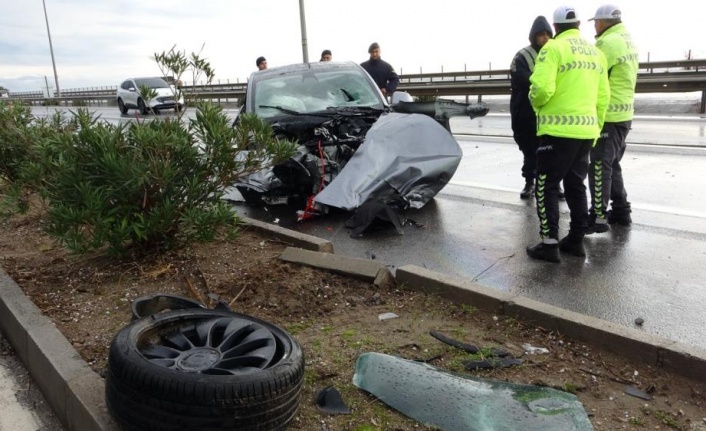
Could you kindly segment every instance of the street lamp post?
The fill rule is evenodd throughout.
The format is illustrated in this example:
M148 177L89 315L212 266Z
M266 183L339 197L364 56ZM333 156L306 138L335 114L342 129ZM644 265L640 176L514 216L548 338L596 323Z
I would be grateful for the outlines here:
M43 5L48 36L51 56L54 74L55 80L57 97L61 97L60 89L59 84L55 61L52 43L47 14L45 0L43 0Z
M304 4L304 0L299 0L300 12L300 17L302 40L303 62L308 63L309 62L308 57L308 45L306 29L305 11Z

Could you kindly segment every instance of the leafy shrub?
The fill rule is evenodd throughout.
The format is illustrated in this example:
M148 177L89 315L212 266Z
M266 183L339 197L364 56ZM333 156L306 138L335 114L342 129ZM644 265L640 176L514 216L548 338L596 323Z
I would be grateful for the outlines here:
M27 105L17 104L12 105L4 101L0 103L0 179L5 183L13 183L19 178L21 167L31 151L31 144L33 140L33 133L31 125L33 119L30 108Z
M75 132L65 131L43 141L38 147L39 162L31 165L32 176L41 180L41 194L49 203L47 231L69 250L80 253L107 248L108 253L123 254L129 250L138 251L173 248L190 242L212 240L222 226L234 226L237 218L222 198L226 190L243 176L290 157L294 152L296 144L273 139L270 125L256 117L250 117L239 128L231 128L229 120L220 107L210 104L201 104L197 110L196 117L187 124L170 118L141 123L133 122L128 125L115 125L96 119L88 110L80 109L74 114L79 129Z
M209 103L200 103L194 118L185 123L181 117L116 125L100 120L84 108L79 108L68 121L60 112L49 119L33 119L29 107L0 105L0 185L6 184L17 202L34 191L48 204L46 230L61 244L77 254L103 249L112 254L123 254L129 251L141 252L178 247L193 241L210 241L223 227L232 231L238 219L221 197L244 176L291 157L297 148L295 143L275 139L269 124L253 115L244 115L235 129L221 108ZM173 48L167 53L154 55L159 67L173 72L177 78L190 69L195 78L205 74L210 82L214 74L209 64L194 53L189 57Z
M36 157L35 144L63 130L73 130L76 126L59 111L49 118L36 118L32 116L30 107L25 104L0 102L0 214L7 215L17 212L25 211L28 207L29 196L35 189L36 183L31 176L28 176L27 167Z
M164 51L161 53L155 53L151 58L158 66L163 76L172 76L172 81L176 84L171 86L175 100L179 100L183 96L187 107L191 103L199 104L200 100L195 96L195 90L192 85L191 92L185 92L182 79L183 75L187 73L191 73L191 83L197 83L202 77L206 79L206 85L210 84L215 76L215 72L210 65L205 59L201 58L200 54L203 50L203 45L198 53L192 53L187 56L186 52L178 50L175 45L168 51ZM178 113L180 119L184 115L185 109Z

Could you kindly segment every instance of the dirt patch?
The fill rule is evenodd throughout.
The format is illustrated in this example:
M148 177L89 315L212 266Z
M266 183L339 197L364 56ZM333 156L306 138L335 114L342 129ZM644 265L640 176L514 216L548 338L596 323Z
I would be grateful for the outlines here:
M306 359L306 377L300 409L289 429L314 430L432 430L396 412L352 385L355 359L362 352L381 352L409 358L429 360L432 365L464 374L518 383L544 385L575 393L586 409L596 430L633 430L652 429L706 430L706 385L639 363L632 363L610 353L527 324L392 285L377 287L372 284L308 267L282 262L277 258L288 244L246 229L234 240L224 240L138 261L118 261L101 256L71 256L42 233L39 214L6 219L0 223L0 264L34 302L55 324L86 361L99 375L104 375L109 344L116 332L131 321L130 303L136 298L158 292L184 295L208 303L208 293L220 296L233 310L271 321L292 333L302 345ZM442 343L428 334L435 329L455 339L485 348L499 347L524 360L524 365L501 369L465 371L463 361L480 358ZM316 391L331 384L339 390L353 414L332 416L318 411L314 403ZM648 401L623 393L626 385L650 392L654 399ZM521 346L526 343L549 350L549 354L527 355ZM381 322L379 314L393 312L399 317Z

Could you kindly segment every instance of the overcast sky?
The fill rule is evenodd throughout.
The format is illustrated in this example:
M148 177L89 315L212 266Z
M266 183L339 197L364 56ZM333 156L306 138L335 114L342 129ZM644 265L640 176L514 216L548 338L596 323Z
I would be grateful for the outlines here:
M303 61L299 0L45 0L60 89L116 85L129 76L159 76L159 70L150 57L173 47L191 54L204 46L203 55L215 70L217 80L244 81L255 68L255 59L263 54L271 67ZM551 23L553 10L563 3L516 0L438 0L431 2L400 0L304 0L309 60L318 61L322 49L332 49L334 60L365 61L370 42L380 43L383 58L402 73L474 70L507 69L516 51L527 44L530 26L536 15L545 15ZM706 27L703 23L706 2L691 0L673 0L653 6L650 2L630 0L617 3L639 49L641 61L682 60L691 49L693 58L706 58ZM15 91L39 90L45 88L45 76L53 89L54 78L42 0L0 0L0 85ZM581 0L570 3L579 11L582 34L593 41L593 23L588 21L601 2Z

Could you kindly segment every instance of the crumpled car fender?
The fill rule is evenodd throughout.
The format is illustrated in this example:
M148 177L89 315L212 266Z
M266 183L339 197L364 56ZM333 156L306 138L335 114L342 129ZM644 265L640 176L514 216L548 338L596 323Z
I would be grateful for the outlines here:
M450 181L458 166L463 154L461 148L452 135L434 119L420 114L389 113L380 117L368 132L363 143L337 177L320 193L314 198L317 203L352 211L367 201L372 200L389 201L402 199L409 207L420 208L430 200Z

